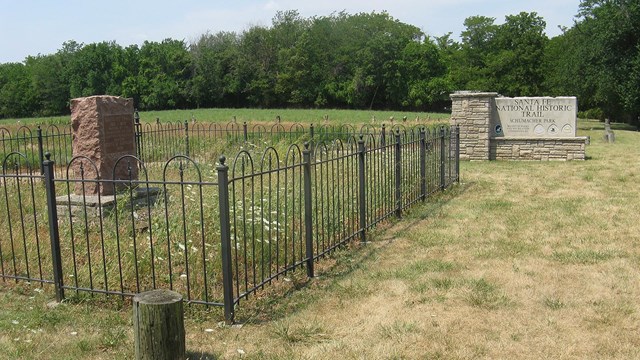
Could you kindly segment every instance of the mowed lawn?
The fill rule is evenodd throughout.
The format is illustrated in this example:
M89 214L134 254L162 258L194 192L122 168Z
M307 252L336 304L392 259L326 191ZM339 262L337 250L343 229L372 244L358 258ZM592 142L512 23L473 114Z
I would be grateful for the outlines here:
M616 144L604 144L602 123L581 121L579 135L591 135L586 162L465 162L461 163L462 184L409 211L403 220L375 230L368 245L355 245L320 263L319 277L305 283L302 274L294 274L239 308L237 326L222 326L220 311L208 311L199 306L187 306L187 347L191 358L296 359L531 359L640 358L640 215L640 133L615 127ZM0 282L0 358L74 359L79 358L116 359L133 357L133 337L130 305L96 296L93 300L71 300L55 307L46 306L53 298L49 288Z

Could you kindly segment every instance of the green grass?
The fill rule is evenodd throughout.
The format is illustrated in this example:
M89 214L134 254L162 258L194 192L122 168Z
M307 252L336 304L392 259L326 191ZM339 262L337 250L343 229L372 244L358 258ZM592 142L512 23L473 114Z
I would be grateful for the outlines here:
M209 122L226 123L234 120L240 124L244 122L253 123L257 122L266 123L275 123L278 115L283 123L293 123L297 122L304 123L324 124L326 115L330 124L353 124L372 123L374 118L376 123L390 123L392 116L395 123L402 123L405 116L407 117L407 123L414 123L416 118L423 120L445 120L449 118L450 114L418 112L396 111L356 110L322 109L194 109L190 110L139 111L141 122L149 122L154 123L159 118L161 123L174 122L181 122L194 119L200 122ZM70 124L70 116L59 116L53 117L14 119L4 119L0 122L0 126L13 126L18 122L22 124Z

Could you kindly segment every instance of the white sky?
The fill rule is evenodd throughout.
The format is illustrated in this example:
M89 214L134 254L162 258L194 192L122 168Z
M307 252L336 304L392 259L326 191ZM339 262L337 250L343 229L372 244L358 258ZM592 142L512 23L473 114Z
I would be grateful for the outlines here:
M428 35L438 37L451 31L457 40L464 29L463 23L465 18L476 15L494 17L497 25L503 23L506 15L515 15L522 11L538 13L547 23L547 36L552 37L560 33L558 26L571 26L577 13L580 0L409 0L315 0L311 1L295 0L131 0L127 1L119 0L96 1L89 0L0 0L0 63L23 61L29 55L55 53L66 40L73 40L85 44L104 41L114 41L123 46L142 44L145 40L158 41L169 38L189 41L206 32L231 31L240 32L252 25L269 26L277 10L298 10L302 17L321 16L344 10L350 13L381 11L385 10L396 19L418 27Z

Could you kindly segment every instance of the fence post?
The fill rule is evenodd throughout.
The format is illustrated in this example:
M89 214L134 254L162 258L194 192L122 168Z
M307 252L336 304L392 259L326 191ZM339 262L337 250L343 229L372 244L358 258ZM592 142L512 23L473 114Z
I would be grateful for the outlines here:
M456 144L455 153L456 158L455 162L456 170L456 182L459 183L460 181L460 132L460 128L458 124L455 128L455 134Z
M315 135L315 128L313 124L314 123L311 123L309 128L310 134L310 141L309 139L310 145L310 149L312 154L315 154L315 143L314 139Z
M188 158L189 156L189 131L188 120L185 120L184 122L185 140L185 154Z
M229 167L225 164L226 158L222 155L219 159L219 164L216 169L218 173L219 205L220 225L221 247L223 288L224 308L225 320L228 325L234 323L234 306L233 283L231 245L231 228L230 219L229 196L229 184L228 173Z
M136 108L134 112L134 126L135 136L137 156L138 158L142 159L142 143L141 139L142 135L140 119L139 113Z
M314 277L314 255L313 248L312 219L312 193L311 170L311 151L309 142L304 143L303 158L304 193L304 206L305 210L304 217L306 253L307 271L307 277Z
M42 134L42 130L40 125L38 125L37 128L38 149L39 160L40 164L40 174L43 175L44 173L44 164L43 166L44 160L43 139Z
M440 129L440 190L444 190L446 185L445 174L445 130L444 126L441 126Z
M420 178L421 200L424 201L426 200L427 191L426 166L426 131L424 127L420 127L419 133L420 141Z
M43 163L44 178L47 204L49 228L49 233L51 246L53 273L56 299L59 303L64 299L63 278L60 242L55 188L54 175L54 161L50 160L51 154L48 152L44 155L46 159Z
M248 140L248 125L246 121L244 121L243 124L243 133L244 141L247 142Z
M366 230L367 226L366 219L366 189L365 146L363 135L360 134L358 142L358 162L359 194L359 214L360 236L360 241L365 244L366 241Z
M156 289L135 295L132 302L133 306L134 346L136 360L175 359L185 359L186 355L183 300L182 295L174 291L162 289Z
M386 126L383 122L382 126L381 135L381 147L383 147L383 149L386 145Z
M402 167L401 144L401 137L399 129L396 129L395 134L395 189L396 215L399 219L401 217L402 207L401 188L402 178L401 180L402 172Z

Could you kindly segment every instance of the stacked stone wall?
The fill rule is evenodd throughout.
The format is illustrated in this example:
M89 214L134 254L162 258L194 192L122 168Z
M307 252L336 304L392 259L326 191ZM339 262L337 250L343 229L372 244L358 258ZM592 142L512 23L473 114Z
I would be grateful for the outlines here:
M464 160L488 160L490 140L489 135L490 120L494 110L492 101L497 95L497 93L457 93L451 95L452 100L452 108L451 125L455 125L460 126L460 158Z
M517 139L501 138L492 138L490 148L490 160L518 160L551 161L585 160L585 138L566 138L544 139L534 138L530 139L522 138Z

